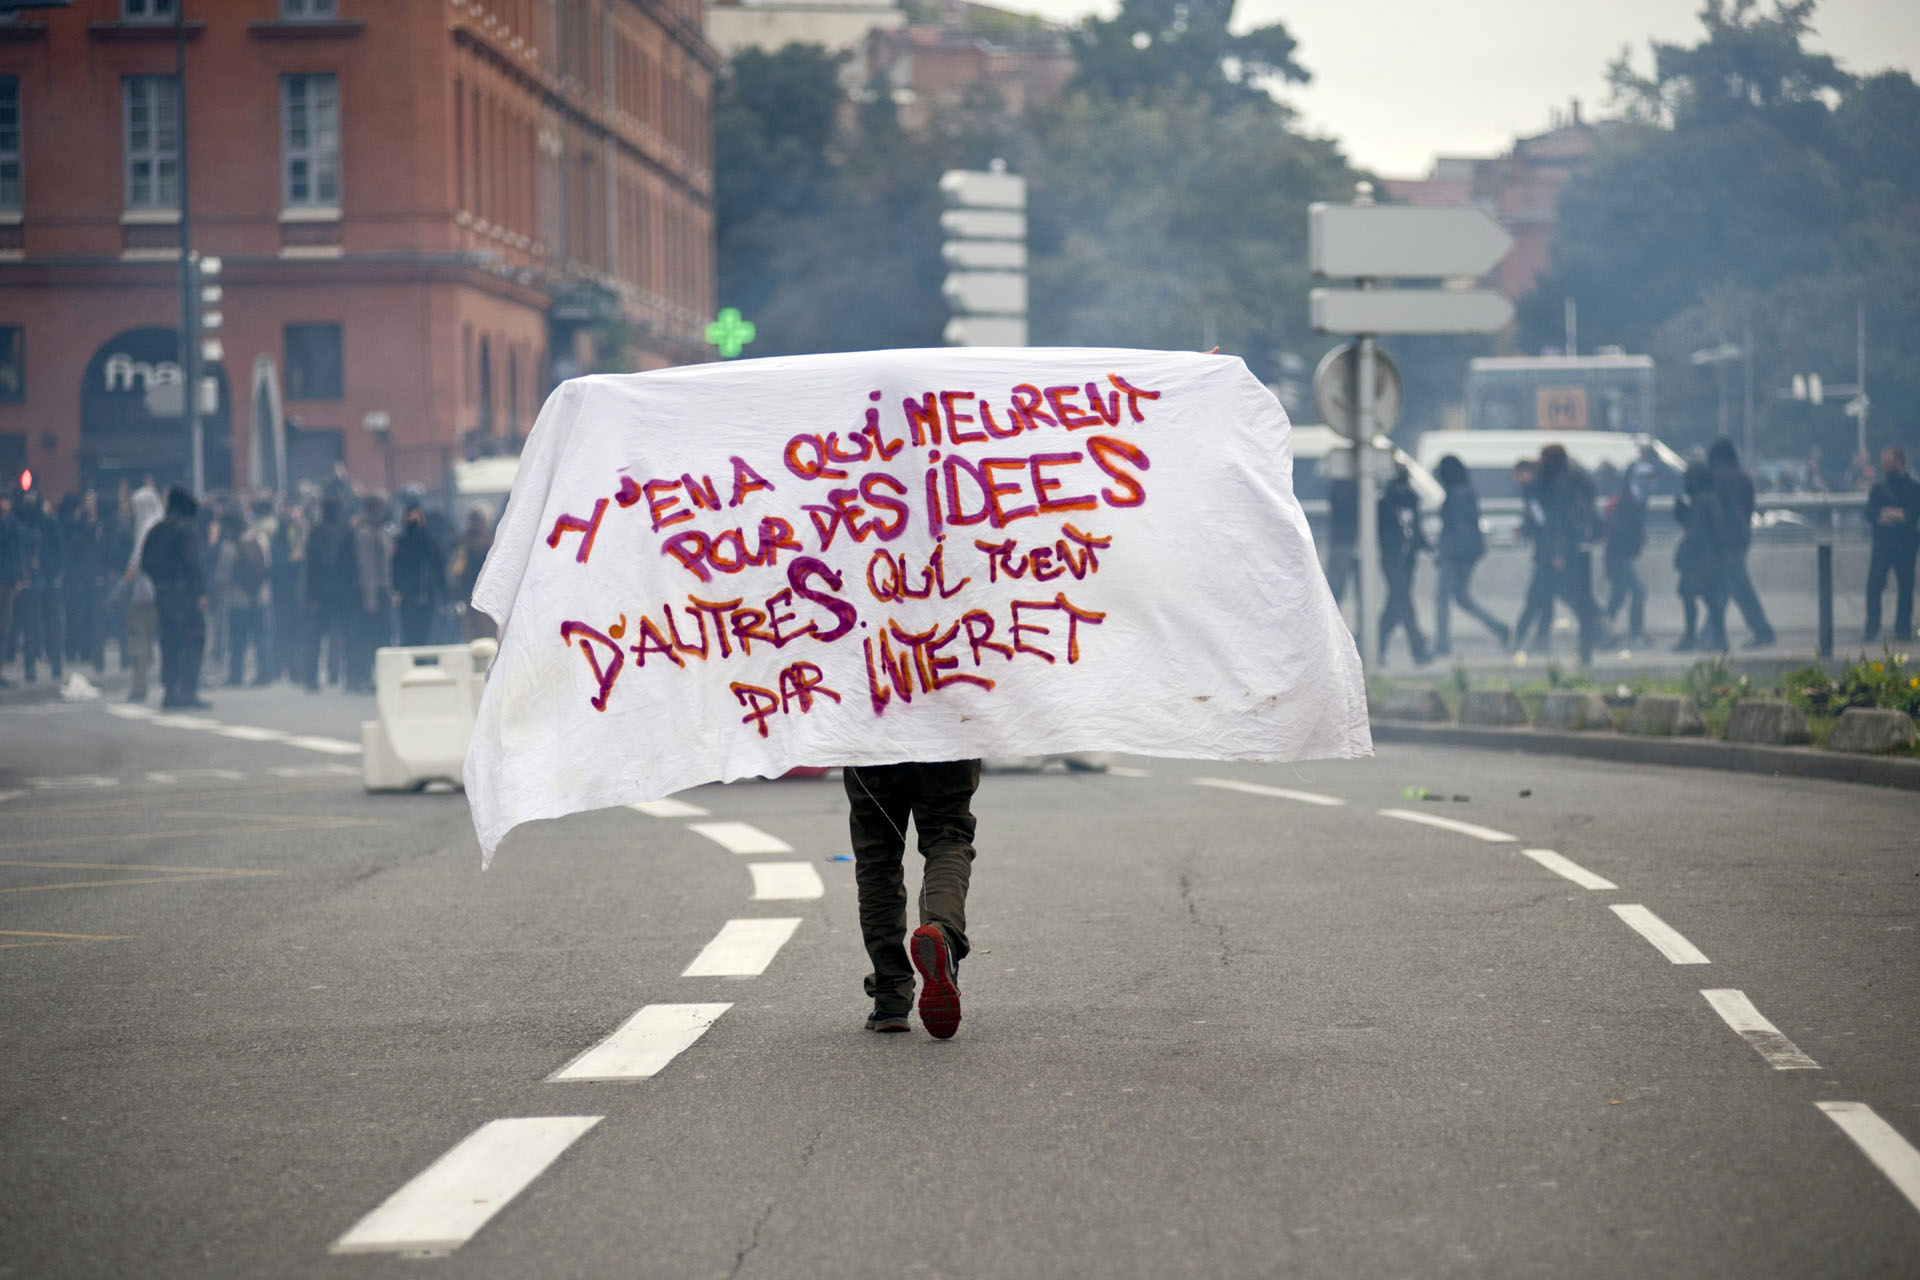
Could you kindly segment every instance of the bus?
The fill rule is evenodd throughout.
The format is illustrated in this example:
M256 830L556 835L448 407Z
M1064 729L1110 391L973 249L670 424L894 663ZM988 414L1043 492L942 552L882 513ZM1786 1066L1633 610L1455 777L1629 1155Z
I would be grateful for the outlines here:
M1574 431L1585 430L1656 434L1653 359L1644 355L1603 354L1591 356L1485 357L1470 360L1466 384L1466 425L1469 429Z

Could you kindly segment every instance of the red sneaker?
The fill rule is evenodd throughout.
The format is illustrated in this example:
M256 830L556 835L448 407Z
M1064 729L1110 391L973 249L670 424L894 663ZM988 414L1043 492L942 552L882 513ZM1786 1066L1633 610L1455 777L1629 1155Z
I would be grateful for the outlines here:
M957 966L943 932L937 925L922 925L913 932L909 944L910 956L922 979L922 988L918 1000L918 1011L928 1033L936 1038L949 1038L954 1035L961 1020L961 994L957 984Z

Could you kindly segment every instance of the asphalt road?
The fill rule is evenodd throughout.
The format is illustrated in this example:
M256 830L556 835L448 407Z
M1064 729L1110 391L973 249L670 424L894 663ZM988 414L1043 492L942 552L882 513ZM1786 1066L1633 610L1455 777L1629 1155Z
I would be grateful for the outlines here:
M705 787L680 797L706 814L592 813L516 831L484 875L460 795L366 796L347 748L368 700L268 691L224 694L204 719L154 723L99 703L0 710L0 1276L57 1277L1567 1276L1913 1276L1920 1253L1920 1208L1867 1153L1920 1164L1920 813L1911 794L1835 784L1391 745L1371 761L1288 766L1126 759L1113 774L992 774L983 785L963 1025L954 1040L867 1034L843 799L830 779ZM738 921L788 921L759 949L715 957ZM638 1048L615 1035L635 1017L659 1033ZM375 1212L425 1188L422 1212ZM791 850L731 853L758 833ZM1773 1027L1733 1028L1747 1008Z

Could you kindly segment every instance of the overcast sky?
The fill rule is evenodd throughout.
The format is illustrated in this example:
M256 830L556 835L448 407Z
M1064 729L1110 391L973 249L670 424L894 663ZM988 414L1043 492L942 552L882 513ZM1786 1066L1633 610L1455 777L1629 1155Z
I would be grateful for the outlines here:
M1309 86L1286 91L1310 130L1337 138L1355 163L1391 177L1425 177L1436 154L1498 154L1520 136L1545 131L1552 112L1577 97L1589 119L1602 113L1606 96L1605 69L1623 47L1630 47L1636 69L1650 71L1649 39L1692 45L1701 35L1698 0L1291 0L1240 0L1236 28L1283 22L1299 43L1297 58L1314 76ZM1894 67L1920 76L1920 0L1826 0L1815 10L1813 47L1837 57L1844 69L1857 73ZM1065 21L1118 12L1118 0L997 0L1003 7Z

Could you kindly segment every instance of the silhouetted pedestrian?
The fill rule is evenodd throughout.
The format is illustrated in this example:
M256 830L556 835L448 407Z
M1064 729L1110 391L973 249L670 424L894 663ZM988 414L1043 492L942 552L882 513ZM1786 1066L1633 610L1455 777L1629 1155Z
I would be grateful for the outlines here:
M1579 631L1580 663L1590 666L1599 628L1599 610L1592 596L1583 545L1593 537L1596 519L1594 491L1586 474L1572 464L1564 447L1556 444L1542 449L1539 469L1532 488L1539 515L1539 569L1544 577L1544 591L1549 598L1564 601L1575 613Z
M1605 612L1610 629L1623 605L1628 609L1628 644L1641 647L1649 642L1645 634L1645 585L1636 564L1646 544L1646 515L1656 472L1643 452L1642 458L1628 467L1608 505L1605 516L1604 562L1610 590Z
M153 583L159 630L164 708L206 708L210 705L199 697L199 678L206 642L207 586L203 566L201 539L196 520L198 505L184 489L176 486L167 495L165 517L147 534L141 556L141 567Z
M1688 466L1683 478L1683 494L1675 502L1674 512L1684 531L1675 552L1674 565L1678 575L1677 589L1683 606L1684 633L1674 648L1679 653L1702 647L1716 653L1728 648L1723 624L1726 602L1724 518L1707 465L1696 461ZM1703 614L1697 621L1696 609Z
M1480 525L1478 498L1468 471L1458 456L1450 455L1441 458L1434 473L1445 489L1436 556L1437 577L1434 654L1451 654L1449 606L1455 603L1482 623L1495 636L1503 650L1508 646L1511 637L1507 626L1478 603L1470 593L1473 571L1485 552L1485 540Z
M1723 557L1728 599L1738 607L1752 635L1752 643L1757 646L1774 644L1777 639L1748 573L1747 563L1750 546L1752 518L1755 508L1755 489L1752 479L1740 468L1737 452L1731 440L1721 436L1709 447L1708 462L1721 512L1724 547Z
M1379 552L1385 584L1385 598L1379 622L1379 654L1384 662L1392 632L1404 627L1414 663L1423 664L1432 659L1419 626L1413 599L1412 582L1419 552L1429 547L1419 521L1418 500L1404 465L1398 465L1378 501Z
M1908 473L1905 450L1893 446L1882 451L1881 476L1869 492L1866 513L1873 536L1867 580L1865 642L1878 640L1882 614L1882 596L1890 573L1895 585L1894 643L1904 643L1912 637L1916 555L1920 550L1920 484Z
M445 555L429 533L424 512L418 505L407 507L401 532L395 543L391 564L391 578L400 614L402 643L408 647L429 644L434 616L446 596L447 580Z

